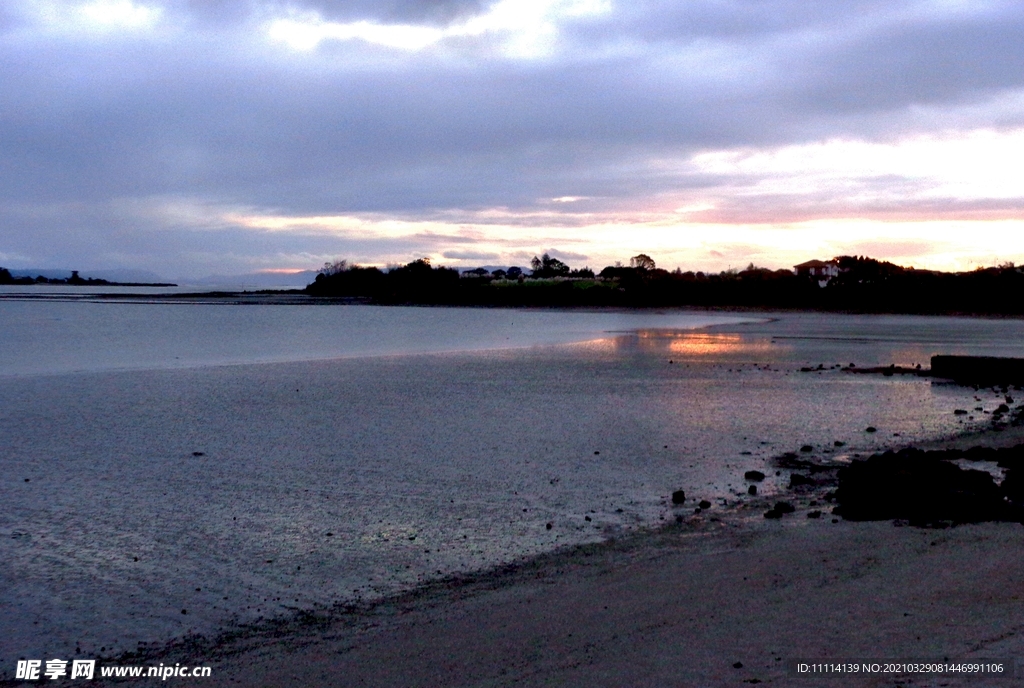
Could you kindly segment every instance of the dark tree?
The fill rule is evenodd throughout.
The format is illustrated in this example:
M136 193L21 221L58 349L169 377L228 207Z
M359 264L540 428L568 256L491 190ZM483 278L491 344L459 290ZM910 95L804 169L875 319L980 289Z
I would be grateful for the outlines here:
M642 253L630 258L630 267L641 270L654 270L656 267L656 263L651 257Z
M532 277L541 278L546 278L564 276L568 276L570 272L569 266L556 258L552 257L546 253L540 258L534 257L531 261L532 273Z

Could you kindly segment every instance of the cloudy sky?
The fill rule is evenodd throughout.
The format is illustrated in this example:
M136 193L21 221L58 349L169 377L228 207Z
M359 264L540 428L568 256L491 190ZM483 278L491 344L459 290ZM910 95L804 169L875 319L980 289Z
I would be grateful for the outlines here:
M923 268L962 269L1024 259L1024 8L1020 1L942 0L3 0L0 4L0 266L148 270L170 277L313 268L336 258L382 265L422 257L453 266L520 264L546 250L575 266L601 267L645 251L663 267L717 270L754 263L774 268L845 253L865 254Z

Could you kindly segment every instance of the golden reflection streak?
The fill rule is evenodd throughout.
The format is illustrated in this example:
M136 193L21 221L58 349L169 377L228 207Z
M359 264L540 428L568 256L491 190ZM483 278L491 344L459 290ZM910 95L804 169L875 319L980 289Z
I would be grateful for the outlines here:
M769 338L747 339L737 334L718 334L687 332L664 330L639 330L635 332L583 342L576 345L594 353L610 353L634 350L638 350L673 354L684 358L689 357L698 358L705 357L750 354L762 354L781 351L785 347L772 343Z

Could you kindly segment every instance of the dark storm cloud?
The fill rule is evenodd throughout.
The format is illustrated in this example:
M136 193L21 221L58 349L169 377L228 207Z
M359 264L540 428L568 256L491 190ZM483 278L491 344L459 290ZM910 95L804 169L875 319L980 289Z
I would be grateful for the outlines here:
M266 39L266 21L313 11L325 20L452 26L487 11L488 2L391 0L383 2L178 0L164 5L163 23L147 32L95 33L41 29L27 2L0 11L0 203L39 207L39 215L62 220L27 221L7 212L0 254L40 256L43 245L126 245L118 232L130 232L132 255L143 255L153 236L133 230L131 219L110 216L111 201L177 196L215 205L256 207L283 214L432 211L448 208L536 208L539 201L559 196L588 196L592 208L627 206L664 193L729 185L731 180L651 163L709 149L796 143L840 136L894 137L918 131L917 110L931 107L946 128L991 124L986 100L1024 87L1024 7L1017 3L799 2L795 0L616 3L608 14L560 20L559 41L550 54L530 59L504 57L493 47L503 36L455 40L443 50L405 52L354 41L324 41L312 52L299 52ZM1002 112L1001 126L1022 124L1024 112ZM224 248L212 237L204 256Z

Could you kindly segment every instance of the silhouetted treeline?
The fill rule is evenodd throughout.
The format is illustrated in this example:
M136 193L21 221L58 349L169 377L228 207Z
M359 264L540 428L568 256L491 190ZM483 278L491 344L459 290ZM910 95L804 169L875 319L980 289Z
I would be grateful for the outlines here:
M77 271L73 271L71 276L67 278L48 278L42 275L38 275L34 277L27 276L17 277L12 276L9 270L5 268L0 268L0 285L16 285L49 284L85 285L96 286L106 286L114 284L106 280L90 278L81 278Z
M0 285L18 285L53 284L79 286L130 286L172 287L178 285L170 283L128 283L114 282L97 278L80 278L78 271L72 271L72 275L67 278L48 278L43 275L14 277L8 269L0 267Z
M669 271L652 267L654 262L642 254L629 266L608 266L596 276L587 269L572 272L564 263L535 265L535 274L511 279L479 273L462 276L454 269L432 266L424 259L385 271L337 263L324 269L305 290L315 296L362 297L376 303L501 306L604 306L649 307L684 306L799 309L857 312L942 314L957 313L1024 315L1024 271L1011 265L960 273L917 270L863 257L844 256L836 259L839 274L827 280L783 270L772 270L750 266L746 270L716 273Z

